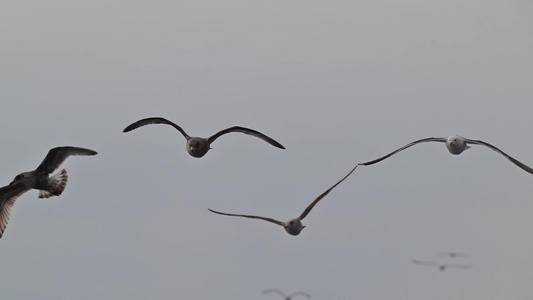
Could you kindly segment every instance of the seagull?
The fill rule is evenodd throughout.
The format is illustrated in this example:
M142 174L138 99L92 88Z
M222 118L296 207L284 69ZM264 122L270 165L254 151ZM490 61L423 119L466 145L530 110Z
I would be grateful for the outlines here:
M533 169L529 167L512 157L502 151L498 148L486 142L480 140L476 140L468 139L457 135L453 135L447 138L443 137L432 137L418 140L410 143L384 156L374 160L367 162L358 164L365 166L372 165L381 161L403 150L420 143L429 142L440 142L445 143L448 150L451 154L455 155L459 155L464 151L470 148L469 144L476 145L483 145L500 154L525 171L533 175Z
M280 149L284 149L286 148L273 139L257 131L247 128L236 126L225 129L218 132L209 138L193 137L189 136L180 126L162 117L150 117L135 122L126 127L122 132L128 132L142 126L153 124L165 124L173 126L176 129L186 138L186 149L189 154L194 157L197 158L203 157L211 148L210 146L216 139L225 134L233 132L239 132L257 137Z
M284 296L284 300L291 300L294 296L301 295L307 297L307 298L311 298L311 296L304 292L300 291L295 292L291 294L288 296L287 297L284 293L277 289L270 289L263 291L263 294L271 293L275 293L280 294L283 298Z
M468 257L464 254L459 252L443 252L438 254L437 255L437 256L442 257L450 257L450 258L465 257L465 258Z
M449 264L439 264L435 262L421 261L417 260L413 260L411 261L415 264L422 265L434 266L438 267L440 271L445 271L446 268L452 268L465 269L469 269L472 267L469 265Z
M72 155L85 156L95 155L98 153L89 149L67 146L54 148L50 150L45 158L38 167L34 171L26 172L17 175L9 185L0 188L0 238L1 238L9 220L11 210L17 198L31 189L35 189L39 190L38 198L48 198L54 196L59 196L64 190L66 186L68 178L66 170L64 169L50 177L48 176L57 169L64 161L68 157Z
M306 226L302 225L301 220L303 220L318 202L330 192L334 188L348 177L357 167L357 164L348 174L335 184L319 196L309 205L306 208L299 217L290 220L286 222L282 222L274 219L265 217L250 215L232 214L219 212L211 209L207 209L210 211L217 214L229 216L243 217L247 218L260 219L279 225L283 226L286 232L293 236L297 236Z

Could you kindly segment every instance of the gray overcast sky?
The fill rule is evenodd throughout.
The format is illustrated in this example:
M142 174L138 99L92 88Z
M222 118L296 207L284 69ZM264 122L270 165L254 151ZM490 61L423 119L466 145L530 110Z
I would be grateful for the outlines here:
M359 169L318 204L303 222L308 227L297 237L287 235L282 228L263 221L225 217L208 213L207 208L230 212L256 214L286 220L297 216L313 199L346 174L358 162L371 160L419 138L457 134L490 142L526 164L533 165L532 113L533 101L533 17L531 1L460 0L352 1L281 0L255 1L23 1L0 2L0 128L2 138L0 183L8 184L16 174L36 168L50 148L67 144L98 150L96 157L71 157L62 165L69 171L69 182L63 196L40 200L34 190L18 199L0 246L0 293L2 299L277 299L276 295L260 295L263 289L304 290L317 299L408 299L529 300L533 294L533 230L531 189L533 177L485 147L474 147L459 156L451 156L442 144L421 144L374 166ZM153 125L125 134L122 129L137 119L161 115L181 125L190 135L206 137L233 124L249 127L273 137L288 149L283 151L244 134L231 134L218 139L204 159L194 159L185 152L185 139L170 126ZM474 265L474 269L441 271L411 264L411 259L436 260L435 253L460 250L470 256L455 262Z

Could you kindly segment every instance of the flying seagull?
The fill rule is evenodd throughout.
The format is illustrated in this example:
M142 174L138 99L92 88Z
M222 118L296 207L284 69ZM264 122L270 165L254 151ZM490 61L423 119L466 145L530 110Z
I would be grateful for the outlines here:
M465 269L469 269L472 267L469 265L449 264L438 264L440 263L425 261L413 260L411 261L415 264L421 265L432 266L439 267L437 268L441 271L445 271L446 268L452 268Z
M440 138L434 137L422 139L412 142L384 156L374 160L367 162L358 164L361 165L368 166L379 162L403 150L420 143L429 142L440 142L445 143L448 150L451 154L456 155L460 154L464 151L470 148L469 144L476 145L483 145L500 154L525 171L533 175L533 169L529 167L512 157L502 151L498 148L486 142L479 140L474 140L465 138L457 135L454 135L447 138L443 137Z
M311 298L311 296L304 292L300 291L295 292L291 294L288 296L284 294L284 293L277 289L269 289L264 291L263 290L263 294L272 293L276 293L281 295L284 299L285 300L290 300L295 296L300 295L304 296L308 298Z
M357 164L347 175L319 196L308 206L306 208L299 217L290 220L286 222L282 222L274 219L265 217L250 215L232 214L215 211L211 209L207 209L210 211L217 214L229 216L243 217L247 218L260 219L279 225L283 226L286 232L293 236L297 236L306 226L302 225L301 221L305 218L317 203L324 197L334 188L348 177L357 167Z
M451 258L464 257L466 258L468 256L464 254L459 252L441 252L443 253L438 253L437 256L442 257L449 257Z
M196 158L203 157L211 148L210 146L216 139L225 134L233 132L239 132L257 137L278 148L283 149L286 148L273 139L257 131L247 128L236 126L225 129L218 132L209 138L193 137L189 136L180 126L162 117L152 117L150 118L146 118L135 122L126 127L122 132L128 132L139 127L151 124L165 124L173 126L176 129L186 138L186 149L190 155Z
M51 149L43 161L34 171L26 172L17 175L9 185L0 188L0 238L1 238L9 220L11 210L17 198L26 192L32 189L39 190L38 198L48 198L54 196L58 196L62 193L66 186L68 178L66 170L64 169L50 177L48 176L59 167L67 157L73 155L86 156L95 155L98 153L88 148L68 147L59 147Z

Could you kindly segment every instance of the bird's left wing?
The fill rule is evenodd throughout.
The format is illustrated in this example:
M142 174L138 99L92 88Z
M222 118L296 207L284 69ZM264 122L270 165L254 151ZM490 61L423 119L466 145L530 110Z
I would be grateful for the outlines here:
M51 173L55 170L64 162L66 158L72 155L83 156L87 156L96 155L97 152L89 149L69 146L65 146L63 147L57 147L50 150L47 155L42 162L37 168L36 171L47 173Z
M498 148L486 142L479 140L464 139L468 143L486 146L487 147L494 151L499 153L505 157L519 167L525 171L531 174L533 174L533 169L522 163L504 152Z
M207 209L210 211L217 214L229 216L243 217L248 218L261 219L278 225L283 226L283 222L281 222L271 218L261 217L262 216L246 215L234 214L224 213L212 210L213 209Z
M285 149L285 147L280 144L280 143L269 137L259 132L252 129L236 126L235 126L220 131L215 134L207 139L207 141L210 145L213 142L219 137L225 134L233 132L238 132L254 136L259 138L278 148Z
M31 189L26 187L21 183L11 185L0 188L0 239L2 236L4 231L7 226L10 216L11 210L17 198L29 190Z
M324 197L334 188L347 178L348 176L352 174L352 173L358 166L357 164L348 174L335 184L323 193L316 198L302 213L299 218L301 220L303 220L318 202Z

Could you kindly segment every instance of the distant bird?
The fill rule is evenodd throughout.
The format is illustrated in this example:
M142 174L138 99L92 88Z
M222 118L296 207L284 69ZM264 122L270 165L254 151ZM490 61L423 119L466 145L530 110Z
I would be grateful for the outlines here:
M48 176L61 165L67 157L73 155L86 156L95 155L98 153L88 148L68 147L59 147L51 149L40 165L34 171L26 172L17 175L9 185L0 188L0 238L1 238L9 220L11 210L17 198L26 192L32 189L39 190L38 198L48 198L54 196L59 196L64 190L66 186L68 178L66 170L64 169L50 177Z
M459 252L443 252L438 254L437 255L437 256L442 257L450 257L450 258L465 257L465 258L468 257L464 254Z
M128 132L139 127L151 124L165 124L173 126L176 129L186 138L186 149L190 155L196 158L203 157L211 148L210 146L216 139L225 134L233 132L239 132L257 137L280 149L286 149L281 144L269 137L257 131L247 128L236 126L228 128L218 132L209 138L193 137L189 136L180 126L164 118L158 117L153 117L149 118L146 118L133 123L125 128L122 132Z
M284 293L277 289L271 289L263 291L263 294L272 293L276 293L284 297L284 300L290 300L295 296L299 295L304 296L308 298L311 298L311 296L304 292L300 291L295 292L291 294L288 296L284 294Z
M330 192L334 188L348 177L357 167L356 165L347 175L319 196L309 205L307 207L298 218L292 219L286 222L282 222L277 220L265 217L250 215L233 214L225 213L220 212L209 209L208 210L214 213L222 215L231 216L259 219L260 219L279 225L283 226L287 233L296 237L306 226L302 225L301 220L303 220L318 202Z
M417 260L413 260L411 261L415 264L422 265L433 266L438 267L440 271L445 271L446 268L452 268L465 269L469 269L472 267L469 265L449 264L440 264L435 262L421 261Z
M448 150L451 154L456 155L460 154L464 151L470 148L469 144L478 145L483 145L500 154L525 171L533 175L533 169L520 162L514 158L505 153L496 147L490 144L480 140L474 140L455 135L454 135L447 138L443 137L439 138L434 137L422 139L412 142L384 156L374 160L367 162L358 164L366 166L372 165L381 161L403 150L420 143L429 142L441 142L445 143Z

